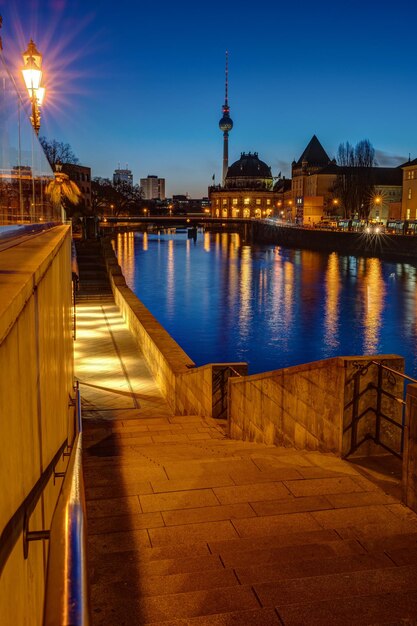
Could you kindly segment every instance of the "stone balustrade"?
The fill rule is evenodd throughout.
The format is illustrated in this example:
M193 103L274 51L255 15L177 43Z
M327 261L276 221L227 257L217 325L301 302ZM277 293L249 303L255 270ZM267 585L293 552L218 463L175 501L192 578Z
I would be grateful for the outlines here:
M378 367L374 365L366 366L372 360L382 362L393 369L403 372L404 359L395 355L357 357L338 357L240 378L230 378L228 400L229 434L233 438L283 446L294 446L298 448L333 452L340 456L348 455L352 447L352 429L355 429L355 437L357 444L369 432L373 434L376 426L377 395L375 389L378 383ZM384 397L381 407L386 414L394 415L396 420L401 424L401 410L396 399ZM395 446L399 431L392 433L391 425L381 420L380 438ZM384 380L393 396L401 397L403 381L399 379L391 383ZM353 410L361 417L356 426L351 427ZM352 399L356 380L358 396L355 407ZM367 448L365 454L369 454L369 446L374 445L370 439L364 443Z

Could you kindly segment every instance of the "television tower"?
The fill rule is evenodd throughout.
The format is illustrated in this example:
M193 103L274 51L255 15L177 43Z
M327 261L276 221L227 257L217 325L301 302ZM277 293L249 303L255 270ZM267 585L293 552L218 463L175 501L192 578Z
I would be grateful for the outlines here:
M219 127L223 132L223 162L222 181L222 185L224 188L228 167L228 138L229 132L233 127L233 122L229 115L228 94L228 52L226 51L225 80L225 100L224 104L222 108L223 115L219 122Z

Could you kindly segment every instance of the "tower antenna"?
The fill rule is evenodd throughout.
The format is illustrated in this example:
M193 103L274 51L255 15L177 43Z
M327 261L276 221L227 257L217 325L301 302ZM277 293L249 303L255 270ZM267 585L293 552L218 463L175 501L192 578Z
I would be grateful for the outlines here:
M225 73L225 107L229 108L228 107L228 52L226 49L226 54Z
M219 123L219 127L223 132L223 159L222 182L222 186L224 186L228 168L228 138L229 132L233 127L233 122L229 114L230 110L228 102L228 52L226 49L225 76L225 101L222 107L222 111L223 115Z

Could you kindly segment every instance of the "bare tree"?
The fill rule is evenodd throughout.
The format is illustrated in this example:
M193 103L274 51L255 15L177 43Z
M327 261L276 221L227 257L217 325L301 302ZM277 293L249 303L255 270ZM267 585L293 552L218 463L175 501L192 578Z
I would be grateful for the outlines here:
M71 146L67 143L61 142L54 140L49 141L44 137L40 137L39 140L42 146L46 156L53 170L57 162L66 163L77 164L79 160L73 152Z
M373 169L376 164L375 157L375 151L369 139L359 141L354 147L348 142L339 145L337 157L337 163L340 169L335 182L333 192L340 198L345 217L353 217L356 213L360 219L368 219L374 190L373 175Z

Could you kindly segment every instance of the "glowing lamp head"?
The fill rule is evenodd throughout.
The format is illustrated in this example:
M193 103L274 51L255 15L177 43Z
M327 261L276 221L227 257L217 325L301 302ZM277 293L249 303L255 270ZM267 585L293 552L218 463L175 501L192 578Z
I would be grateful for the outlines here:
M39 89L42 77L42 56L37 49L32 39L30 41L27 50L22 54L24 64L22 72L26 87L30 93L34 90L38 90Z

